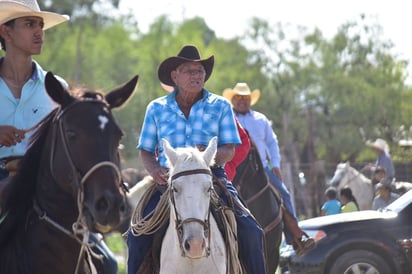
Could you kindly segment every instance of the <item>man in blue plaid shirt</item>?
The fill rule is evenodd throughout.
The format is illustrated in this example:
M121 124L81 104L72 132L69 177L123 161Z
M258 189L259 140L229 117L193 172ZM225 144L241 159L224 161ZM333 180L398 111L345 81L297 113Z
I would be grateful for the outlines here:
M163 84L174 87L173 92L163 97L154 100L148 105L138 145L144 166L157 184L166 186L168 178L168 166L161 142L161 138L166 138L174 148L179 147L195 146L201 149L205 148L212 137L218 136L218 148L215 159L216 164L212 167L212 171L218 178L227 178L223 168L225 163L232 159L235 150L235 146L240 144L240 139L237 129L232 108L229 102L221 96L211 93L204 88L204 84L209 78L213 69L214 61L214 56L202 60L196 47L188 45L183 47L177 56L168 58L161 63L158 70L158 77ZM245 212L236 213L236 218L238 229L238 240L241 260L249 273L258 274L266 274L263 250L263 232L259 225ZM128 273L137 273L151 247L153 240L153 235L144 235L136 237L130 230L127 237L128 251ZM150 200L143 213L145 217L155 208L160 198L161 192L157 191ZM238 200L237 192L229 180L226 185L231 194Z

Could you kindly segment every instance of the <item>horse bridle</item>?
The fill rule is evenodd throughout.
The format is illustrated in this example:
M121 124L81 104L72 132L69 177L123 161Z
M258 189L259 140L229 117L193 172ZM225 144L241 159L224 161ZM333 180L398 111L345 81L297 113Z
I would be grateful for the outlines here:
M279 197L274 186L270 182L268 177L265 186L258 191L250 197L244 197L246 205L247 207L251 203L258 199L263 193L269 189L274 192L276 197ZM282 218L282 212L279 208L280 212L277 217L264 227L262 227L265 235L275 228L281 222ZM256 154L249 153L247 156L248 160L246 166L250 168L257 173L260 168L258 162L257 164L258 158L257 160ZM247 172L245 167L240 174L239 172L239 184L235 187L241 195L242 184L246 181L244 178ZM251 145L250 150L254 149L257 153L257 148Z
M72 232L62 226L47 215L46 211L40 208L40 206L36 200L34 202L34 208L40 219L45 221L65 234L76 240L81 246L75 273L78 273L80 268L80 263L84 253L86 254L89 267L92 273L97 273L97 272L92 261L92 257L100 257L92 251L92 247L96 245L96 243L89 243L89 230L87 226L83 210L84 196L84 185L86 181L94 172L103 167L111 167L116 173L117 180L121 185L121 174L118 166L112 162L108 161L103 161L95 164L82 176L73 161L71 156L66 137L64 133L63 117L67 112L80 103L96 103L101 104L105 107L110 107L103 101L89 98L86 99L75 101L63 109L58 110L52 122L58 124L58 130L61 137L65 156L69 164L72 176L72 183L75 183L78 188L77 199L77 203L79 214L77 219L72 226ZM52 177L55 180L53 161L53 157L55 152L56 142L58 134L54 128L53 130L52 143L51 147L50 160L49 164Z
M170 193L170 198L175 214L176 218L175 223L176 221L176 228L178 235L180 246L182 253L182 257L185 254L183 248L182 244L183 238L182 240L183 234L183 225L188 223L195 222L199 223L203 226L204 230L205 237L208 239L209 243L206 252L206 256L210 256L210 210L208 211L208 215L205 221L197 218L187 218L182 221L177 213L177 211L173 191L173 181L180 177L192 175L197 174L206 174L212 176L212 172L208 169L195 169L193 170L188 170L176 173L171 178L171 186L169 189Z
M255 200L270 187L269 183L267 183L261 190L250 197L246 198L247 197L244 197L246 205L254 201ZM250 154L246 157L249 158L249 159L246 166L249 166L256 173L258 172L259 166L256 159L255 155L251 154ZM236 188L240 194L241 192L242 186L244 182L244 178L247 172L247 168L244 168L240 174L239 172L239 183L236 187ZM250 150L255 149L256 151L256 148L251 147Z

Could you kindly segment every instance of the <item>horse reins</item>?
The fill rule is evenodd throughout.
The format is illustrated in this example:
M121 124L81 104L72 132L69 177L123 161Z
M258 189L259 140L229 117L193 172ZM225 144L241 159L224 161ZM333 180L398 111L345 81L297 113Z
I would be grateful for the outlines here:
M203 226L204 230L205 237L207 237L209 243L206 252L206 256L210 255L210 216L210 209L208 212L207 219L203 220L196 218L188 218L181 220L178 216L173 193L173 181L180 177L198 174L206 174L212 176L212 172L208 169L195 169L193 170L188 170L176 173L171 178L171 187L169 188L170 198L175 213L176 221L175 219L176 224L176 228L178 235L180 246L182 252L182 256L184 256L184 252L182 243L183 239L182 240L183 232L183 225L188 223L195 222L199 223Z
M89 236L90 232L87 226L83 210L84 196L84 185L87 179L97 170L103 167L110 167L115 171L117 179L120 185L121 179L121 174L118 166L109 161L103 161L94 165L82 176L76 167L72 159L65 135L62 116L75 106L81 102L94 103L98 103L108 107L107 103L99 100L91 99L86 99L81 101L75 101L65 108L59 110L53 120L53 122L58 123L58 130L61 137L65 155L73 175L72 180L78 186L77 201L77 205L79 214L77 220L72 225L72 232L62 226L47 216L46 211L41 209L36 200L34 203L34 208L41 220L44 220L51 225L77 241L81 245L75 273L79 273L81 260L84 254L87 256L86 260L92 273L98 273L92 261L93 257L98 258L101 256L97 254L91 249L98 243L89 243ZM57 137L57 133L53 131L50 162L49 162L51 174L53 179L56 180L54 175L53 154L54 156Z

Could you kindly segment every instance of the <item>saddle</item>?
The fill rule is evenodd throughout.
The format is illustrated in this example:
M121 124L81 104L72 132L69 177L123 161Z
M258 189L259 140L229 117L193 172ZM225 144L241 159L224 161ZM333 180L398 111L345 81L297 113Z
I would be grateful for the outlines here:
M21 158L12 158L14 159L10 159L4 160L4 168L9 172L9 176L1 180L0 181L0 215L2 214L2 210L4 207L4 203L8 195L9 191L10 184L12 177L16 175Z

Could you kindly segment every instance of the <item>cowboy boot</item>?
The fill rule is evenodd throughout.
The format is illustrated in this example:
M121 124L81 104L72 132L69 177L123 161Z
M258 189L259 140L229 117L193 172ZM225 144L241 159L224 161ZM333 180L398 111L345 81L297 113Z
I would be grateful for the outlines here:
M284 207L282 205L283 221L283 222L286 228L287 227L293 236L294 240L293 239L292 245L295 251L297 256L302 256L306 254L307 252L315 247L315 243L314 239L309 237L303 230L302 231L293 217L292 217L290 212Z

